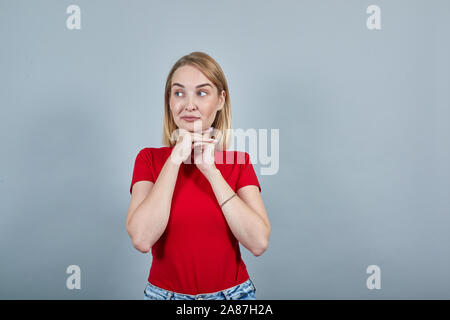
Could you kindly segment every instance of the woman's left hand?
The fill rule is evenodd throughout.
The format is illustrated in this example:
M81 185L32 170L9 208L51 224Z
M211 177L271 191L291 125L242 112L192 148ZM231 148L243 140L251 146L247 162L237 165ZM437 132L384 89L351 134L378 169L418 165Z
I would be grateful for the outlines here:
M214 129L215 128L211 127L203 133L201 140L194 135L193 142L194 162L199 170L205 175L208 175L216 170L215 161L215 155L216 145L219 139L213 135Z

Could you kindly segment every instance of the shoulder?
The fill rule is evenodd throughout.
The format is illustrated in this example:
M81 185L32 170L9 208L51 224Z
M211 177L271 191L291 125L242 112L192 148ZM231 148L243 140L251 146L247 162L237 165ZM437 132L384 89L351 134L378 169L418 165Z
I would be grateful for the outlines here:
M248 164L249 162L250 157L248 153L245 151L235 151L236 153L236 163L242 165Z
M138 155L155 156L165 154L171 150L171 147L144 147L143 149L142 147L138 153Z
M153 148L145 147L138 150L136 158L138 159L141 158L146 158L151 157L152 150L151 149Z

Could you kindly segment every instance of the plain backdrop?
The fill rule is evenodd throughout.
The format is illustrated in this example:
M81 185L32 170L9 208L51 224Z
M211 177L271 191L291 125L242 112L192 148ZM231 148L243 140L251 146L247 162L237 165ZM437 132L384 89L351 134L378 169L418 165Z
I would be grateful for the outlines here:
M167 74L178 58L193 51L204 51L213 57L223 68L229 85L234 128L279 129L279 171L273 175L262 175L257 155L251 154L272 228L269 247L262 256L255 257L241 245L242 257L257 288L257 299L450 299L450 187L450 125L450 47L448 39L450 28L450 1L324 1L224 1L100 1L14 1L0 0L0 299L141 299L152 259L151 254L142 254L133 248L124 225L130 198L129 189L136 154L144 147L160 147L163 113L163 94ZM68 30L66 8L73 3L81 7L81 30ZM68 290L66 286L68 265L81 267L81 290ZM373 4L381 9L381 30L368 30L366 9ZM368 266L375 265L381 269L381 288L370 290L366 284Z

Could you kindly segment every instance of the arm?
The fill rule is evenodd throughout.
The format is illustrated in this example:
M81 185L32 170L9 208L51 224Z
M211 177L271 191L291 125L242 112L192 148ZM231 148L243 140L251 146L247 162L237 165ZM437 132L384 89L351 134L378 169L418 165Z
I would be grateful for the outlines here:
M223 205L222 211L236 239L256 256L261 255L267 248L271 229L270 224L258 187L253 185L248 185L239 189L236 196ZM221 204L235 193L224 178L219 170L215 169L206 176L211 185L217 200Z
M139 181L134 184L131 197L126 224L126 228L134 247L138 250L144 253L148 252L153 245L160 237L163 233L167 225L170 213L171 203L180 165L172 161L168 157L155 183L148 181Z

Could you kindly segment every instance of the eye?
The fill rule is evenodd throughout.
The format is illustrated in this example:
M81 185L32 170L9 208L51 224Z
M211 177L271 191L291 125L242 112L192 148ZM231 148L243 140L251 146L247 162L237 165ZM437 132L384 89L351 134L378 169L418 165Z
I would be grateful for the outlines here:
M177 92L174 92L174 95L178 97L182 96L177 94L181 93L180 94L183 92L179 91L175 91ZM204 90L198 92L201 94L202 92L206 94L205 95L209 93L206 91L202 91Z

